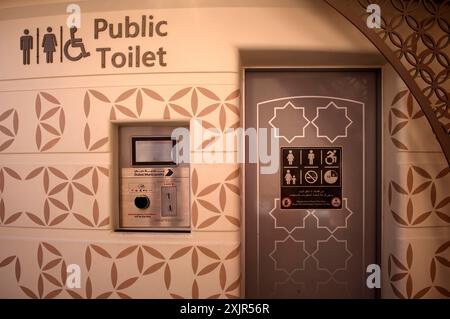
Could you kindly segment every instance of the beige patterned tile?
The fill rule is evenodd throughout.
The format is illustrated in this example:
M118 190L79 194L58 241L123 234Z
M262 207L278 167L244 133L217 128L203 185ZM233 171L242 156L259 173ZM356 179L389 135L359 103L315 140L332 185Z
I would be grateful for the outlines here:
M2 226L25 227L76 228L109 228L110 210L109 177L109 169L107 165L101 166L92 166L79 164L39 165L18 165L12 164L0 168L0 222Z
M196 243L191 240L155 244L150 241L129 241L125 244L114 241L104 241L87 240L82 243L62 240L41 240L37 237L24 240L17 238L0 239L8 246L0 253L0 278L3 283L8 282L9 286L0 288L0 297L37 298L49 297L54 298L174 298L222 297L227 298L239 297L240 285L239 265L240 261L240 248L234 237L222 235L219 236L227 241L219 241L217 236L211 236L209 240L201 240ZM79 265L81 272L81 287L69 289L66 285L66 269L69 264Z
M401 238L397 237L393 240L390 240L391 244L387 244L386 248L388 252L383 260L383 297L388 298L450 298L450 285L448 281L450 274L449 268L450 258L450 241L448 240L449 228L446 230L438 232L441 233L447 233L442 236L437 235L436 232L426 230L419 232L415 231L408 236Z
M389 168L392 173L385 181L385 188L386 192L385 197L389 206L388 217L391 222L400 227L419 227L442 226L450 226L450 197L446 191L450 182L450 169L444 165L440 164L424 163L413 163L402 165L396 165Z
M192 221L192 225L195 231L220 231L239 230L241 224L240 217L240 177L239 166L234 164L201 164L192 166L191 173L192 196L191 200L192 204L191 209Z
M205 86L182 86L126 87L76 88L39 91L5 92L1 93L2 109L0 121L3 128L0 132L0 152L96 152L109 150L109 132L111 120L132 120L151 121L167 119L189 121L192 117L201 120L204 128L214 130L212 135L220 138L227 129L239 126L239 90L233 85ZM211 143L207 135L198 145L202 148Z

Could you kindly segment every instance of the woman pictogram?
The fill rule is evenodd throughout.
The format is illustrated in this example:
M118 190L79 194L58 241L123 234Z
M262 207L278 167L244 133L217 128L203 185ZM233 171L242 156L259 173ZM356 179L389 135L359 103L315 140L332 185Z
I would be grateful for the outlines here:
M48 33L44 35L42 43L42 47L44 48L44 52L46 53L46 62L49 63L53 63L53 54L56 50L57 43L56 38L56 36L52 33L52 29L51 27L47 27L47 31Z

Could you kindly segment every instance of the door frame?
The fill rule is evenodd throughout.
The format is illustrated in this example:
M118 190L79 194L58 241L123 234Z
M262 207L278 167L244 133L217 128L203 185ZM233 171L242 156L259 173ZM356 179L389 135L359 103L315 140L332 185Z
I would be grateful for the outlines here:
M376 116L375 122L376 128L376 170L375 193L375 201L376 205L375 210L376 215L375 236L375 249L376 263L381 267L380 280L382 283L382 245L383 241L382 222L383 195L382 188L384 175L383 162L383 128L384 124L383 117L383 105L382 100L383 94L382 90L383 74L383 65L373 65L353 66L349 65L341 66L336 66L260 66L242 67L239 76L240 88L241 92L240 111L241 128L245 131L246 107L245 103L246 97L245 90L246 72L250 71L271 72L296 71L309 72L334 72L357 71L374 71L376 74L376 100L375 104L376 108L375 112ZM246 183L245 165L246 151L246 144L245 133L241 141L243 149L242 157L245 161L239 165L240 169L241 204L240 207L241 214L240 245L240 259L241 280L240 291L241 298L246 298L246 270L245 259L246 235L245 231L246 225L245 195ZM381 299L383 286L375 290L375 299Z

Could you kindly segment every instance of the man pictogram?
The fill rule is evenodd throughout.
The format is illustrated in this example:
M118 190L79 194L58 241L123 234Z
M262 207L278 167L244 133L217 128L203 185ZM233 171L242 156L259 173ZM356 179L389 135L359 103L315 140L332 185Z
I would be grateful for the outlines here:
M53 63L53 54L56 50L57 43L56 38L56 36L52 33L52 29L51 27L47 27L47 31L48 33L44 35L42 43L42 47L44 48L44 52L46 53L46 62L49 63Z
M30 63L30 52L33 48L33 38L30 34L29 36L29 31L30 30L26 29L24 31L24 35L20 37L20 50L22 50L23 54L23 64L25 65L29 65Z
M314 165L315 154L314 154L313 150L309 150L308 156L309 164L310 165Z

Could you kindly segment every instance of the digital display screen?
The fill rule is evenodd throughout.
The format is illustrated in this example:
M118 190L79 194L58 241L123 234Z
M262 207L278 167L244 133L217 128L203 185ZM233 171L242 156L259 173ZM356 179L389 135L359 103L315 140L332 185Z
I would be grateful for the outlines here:
M172 159L173 149L175 145L175 140L171 139L171 137L132 137L132 150L133 152L132 157L133 165L154 165L175 164L176 161L174 157Z

